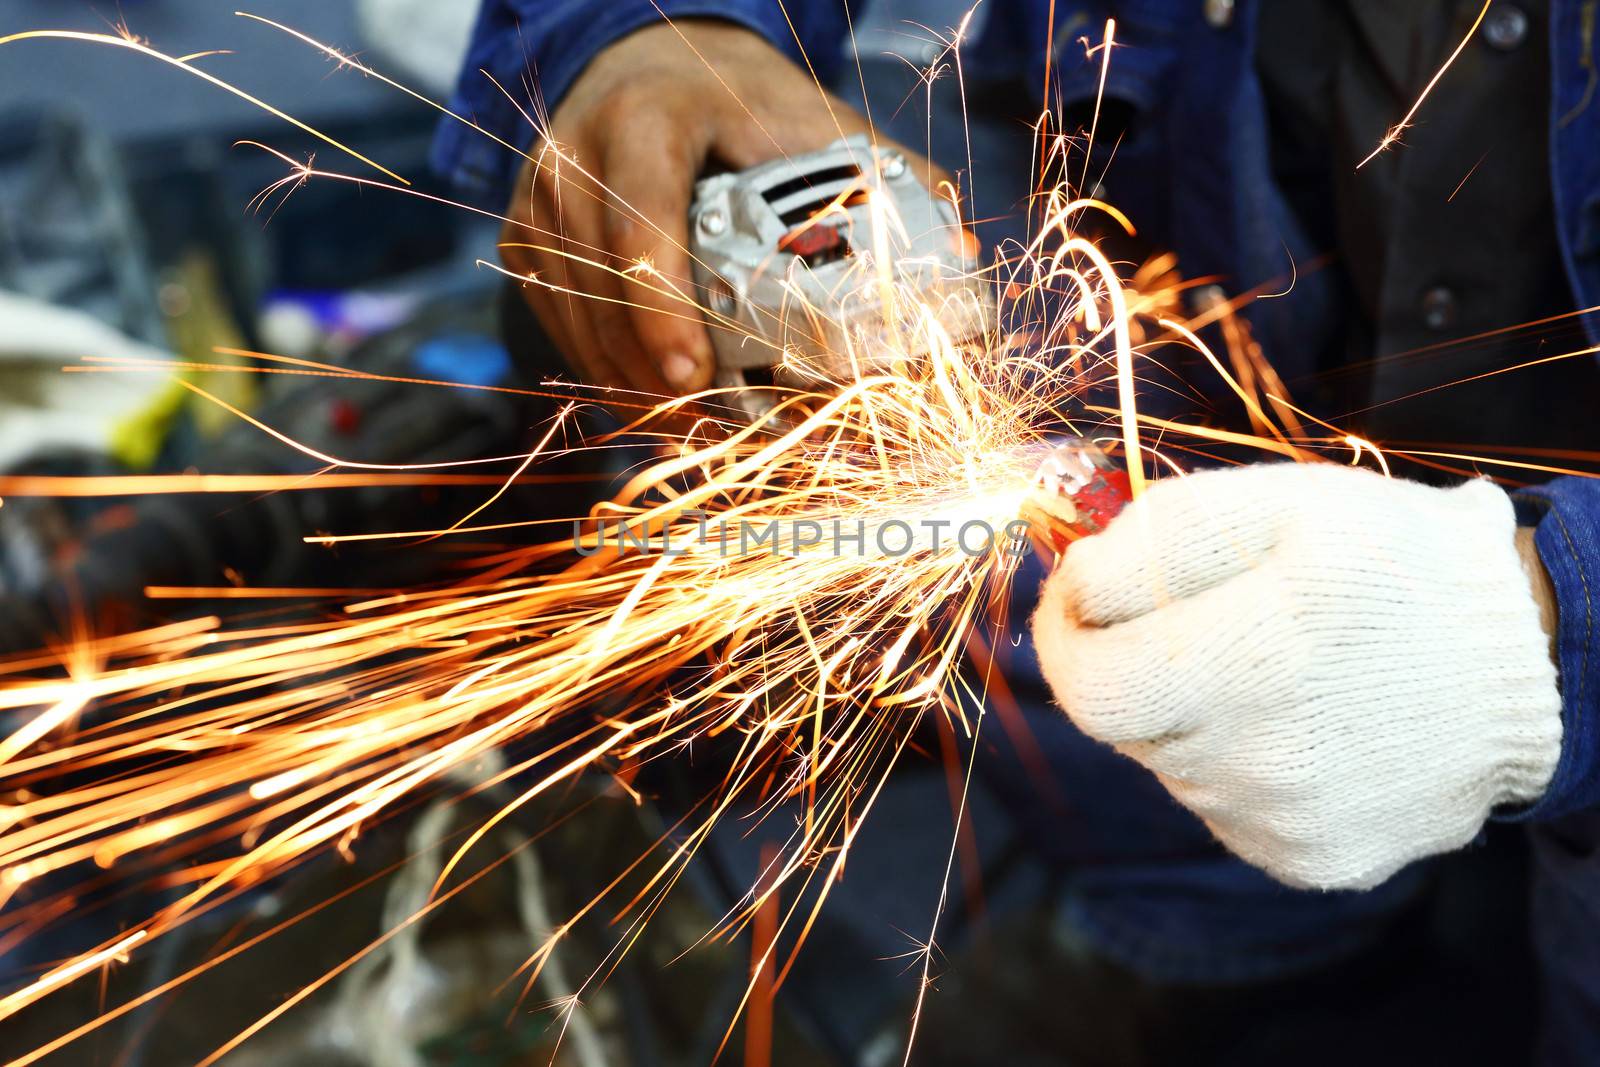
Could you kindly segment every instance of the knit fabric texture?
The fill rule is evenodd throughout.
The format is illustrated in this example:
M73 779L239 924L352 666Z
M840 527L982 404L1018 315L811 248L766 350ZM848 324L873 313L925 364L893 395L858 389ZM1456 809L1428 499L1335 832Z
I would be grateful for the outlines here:
M1337 465L1264 464L1159 481L1103 533L1074 544L1046 584L1032 625L1042 668L1057 700L1078 727L1144 765L1233 852L1290 885L1326 889L1372 887L1413 861L1472 841L1495 806L1537 800L1554 772L1561 741L1560 695L1545 633L1515 543L1510 499L1487 480L1441 489Z

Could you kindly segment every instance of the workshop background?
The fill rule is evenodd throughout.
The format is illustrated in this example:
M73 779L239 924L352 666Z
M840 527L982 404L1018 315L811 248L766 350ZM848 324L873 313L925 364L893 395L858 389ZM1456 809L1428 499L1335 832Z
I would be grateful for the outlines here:
M548 413L538 402L496 393L228 372L227 348L333 362L377 374L489 385L533 386L559 369L544 346L502 343L503 278L476 261L494 258L495 222L411 197L321 182L256 200L286 167L247 141L330 163L327 146L228 94L131 52L74 42L30 41L0 54L0 475L61 476L161 473L284 474L320 466L175 383L171 371L97 373L88 358L171 359L210 366L179 375L300 442L370 463L422 462L516 452ZM373 939L422 904L440 865L442 844L495 809L495 791L464 799L468 778L365 831L349 848L217 909L76 997L54 997L0 1026L0 1056L8 1060L200 965L204 977L121 1016L45 1064L163 1067L195 1062L301 990L312 992L221 1062L265 1067L549 1064L560 1024L549 1004L598 965L615 932L580 930L532 991L514 973L549 928L660 834L673 816L671 790L645 806L593 782L523 815L479 864L516 853L459 902L363 956ZM247 611L235 600L150 600L146 587L247 585L391 588L444 573L462 549L307 547L304 534L416 529L419 516L453 518L482 500L478 492L415 488L275 494L7 498L0 510L0 650L33 649L89 625L102 633L191 615ZM893 782L858 844L846 879L777 1001L773 1063L899 1063L915 984L902 959L934 913L949 844L950 802L941 766L934 760ZM209 0L11 0L0 8L0 35L40 28L131 32L172 56L226 48L206 68L408 177L421 193L449 194L426 166L437 113ZM1051 1033L1093 1016L1064 1017L1036 994L1073 953L1051 915L1046 881L980 784L970 806L983 863L983 903L953 908L941 935L946 967L925 1022L918 1062L975 1063L1003 1047L1010 1063L1050 1062ZM737 825L717 840L641 946L586 1003L553 1062L586 1066L711 1063L748 980L746 943L695 943L755 877L765 840ZM345 51L442 101L447 98L476 8L474 0L263 0L251 9ZM42 935L0 927L0 991L115 932L142 905L109 893ZM895 3L879 3L857 36L896 104L914 76L894 57L929 59ZM574 496L517 490L488 517L574 513ZM965 5L916 3L916 18L933 26L955 21ZM232 951L312 907L316 911L235 956ZM13 905L54 889L48 878L13 897Z

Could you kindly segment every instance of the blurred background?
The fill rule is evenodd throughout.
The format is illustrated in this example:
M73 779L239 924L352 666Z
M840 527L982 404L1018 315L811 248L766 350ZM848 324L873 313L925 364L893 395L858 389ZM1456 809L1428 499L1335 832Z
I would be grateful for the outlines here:
M73 42L28 41L10 46L0 67L0 292L6 325L0 336L0 468L10 473L284 472L302 460L176 384L169 373L61 374L84 356L181 359L207 364L238 362L217 349L242 348L486 385L512 374L491 314L498 279L473 261L493 253L494 223L467 213L334 183L254 199L287 172L283 162L240 141L259 141L301 161L328 147L232 95L131 51ZM420 501L295 493L218 528L216 499L34 501L9 492L0 585L12 606L0 644L30 646L80 612L108 625L145 620L133 592L148 584L213 585L233 579L266 585L311 566L298 536L360 515L381 527L385 512ZM121 3L9 2L0 13L0 34L40 28L111 32L126 28L172 56L231 49L200 61L207 69L332 136L357 143L426 192L443 193L426 168L436 114L277 32L201 0L131 0ZM366 460L481 455L490 438L516 438L518 415L451 390L346 390L293 378L193 371L183 377L307 443ZM298 2L267 3L259 13L368 59L437 98L447 97L476 4Z

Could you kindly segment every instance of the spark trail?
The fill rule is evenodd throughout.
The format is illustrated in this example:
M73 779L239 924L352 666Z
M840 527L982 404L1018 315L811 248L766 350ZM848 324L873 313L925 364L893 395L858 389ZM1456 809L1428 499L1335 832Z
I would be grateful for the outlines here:
M623 433L579 448L646 441L656 458L560 537L486 556L471 577L443 585L357 597L324 617L224 627L214 619L79 641L0 665L0 711L33 709L28 724L0 745L0 904L47 878L72 877L83 892L111 885L182 890L140 922L0 998L4 1020L321 852L338 848L402 803L515 743L532 754L488 774L474 788L507 785L519 792L456 849L434 888L439 903L464 855L520 809L583 775L612 775L625 790L636 769L703 743L726 749L726 773L675 834L629 865L645 882L620 901L622 879L560 924L522 970L530 988L576 923L606 903L628 917L622 952L721 820L800 802L804 814L758 884L720 925L732 933L762 915L765 952L752 977L780 987L875 801L921 723L938 716L971 739L980 729L996 664L985 651L1008 639L1006 612L1020 544L999 536L974 553L955 536L965 525L997 532L1049 516L1029 507L1032 477L1056 433L1097 437L1125 464L1132 484L1179 467L1167 452L1243 444L1299 461L1331 453L1383 462L1376 446L1330 428L1325 437L1278 425L1269 412L1295 410L1253 382L1277 383L1228 307L1233 375L1180 318L1180 281L1168 261L1150 263L1125 280L1084 229L1090 217L1132 231L1119 211L1060 185L1038 190L1029 240L1004 248L985 280L1001 305L983 337L951 337L943 310L898 284L888 264L860 255L863 280L887 294L895 352L843 353L836 365L874 367L869 376L836 380L804 367L815 388L787 390L762 426L735 420L717 393L655 402ZM1163 423L1136 410L1135 388L1167 348L1198 354L1238 394L1255 434ZM469 463L386 469L305 449L328 466L323 476L260 481L271 490L397 481L444 485L483 477L440 470ZM304 130L291 116L131 37L43 31L0 38L0 46L53 37L133 49L246 99ZM49 897L0 911L0 943L27 937L64 920ZM356 151L308 130L393 182L294 165L278 187L290 193L314 177L417 192ZM92 492L229 491L244 482L154 478L93 481ZM729 325L691 300L688 280L595 264L683 305L683 313ZM537 478L540 461L559 455L569 407L546 429L542 450L509 458L516 478ZM1063 174L1075 144L1040 120L1038 174ZM352 377L346 368L244 353L256 371ZM579 161L548 142L532 163L586 179L572 195L593 195ZM30 1064L124 1013L126 1004L15 1061ZM862 533L844 552L836 538L798 545L801 524ZM788 551L750 550L747 529L789 530ZM465 516L405 536L488 533ZM565 397L631 406L641 398L564 388ZM85 488L34 480L11 490L71 495ZM270 22L362 74L381 77L357 61ZM559 236L526 227L528 241L558 248ZM931 931L921 958L924 990L935 944ZM861 192L872 200L877 174L865 173ZM880 210L875 228L903 225ZM1098 46L1109 63L1112 26ZM93 725L74 724L93 705Z

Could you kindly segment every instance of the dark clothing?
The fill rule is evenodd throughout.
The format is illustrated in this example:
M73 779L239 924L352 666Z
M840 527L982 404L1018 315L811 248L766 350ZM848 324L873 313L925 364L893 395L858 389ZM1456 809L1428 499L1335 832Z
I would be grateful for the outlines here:
M1044 75L1049 11L1055 12L1052 94L1062 114L1084 113L1097 97L1100 66L1077 41L1115 15L1118 41L1106 86L1107 109L1124 120L1106 179L1108 198L1129 214L1157 247L1176 251L1187 276L1217 277L1227 293L1280 292L1298 267L1294 289L1247 311L1267 355L1294 390L1321 412L1392 443L1401 437L1446 444L1595 448L1596 363L1590 355L1373 408L1426 387L1600 342L1600 313L1482 341L1463 338L1600 303L1600 97L1596 88L1596 0L1544 0L1522 4L1523 31L1495 22L1482 28L1395 147L1356 172L1356 163L1404 112L1476 15L1476 0L1234 0L988 0L984 31L964 54L968 77L1020 80L1034 96L1015 100L1019 119L1034 115ZM1060 802L1046 804L1022 771L1011 776L1039 824L1034 838L1069 866L1069 918L1095 950L1148 978L1226 984L1302 973L1383 939L1433 864L1418 864L1369 894L1288 891L1229 855L1140 768L1079 734L1019 679ZM1535 944L1543 964L1548 1063L1600 1062L1600 714L1600 483L1559 477L1520 500L1560 599L1559 647L1564 733L1560 764L1544 799L1511 817L1535 824ZM478 70L513 86L532 68L551 108L591 57L616 38L662 16L713 15L746 25L794 55L800 43L826 77L848 29L838 0L492 0L485 4L455 108L508 139L532 137L519 112ZM470 194L505 197L518 160L462 126L444 126L436 160ZM960 131L934 128L934 155L958 147ZM1008 164L1026 173L1026 153Z
M1334 253L1328 268L1351 310L1318 352L1310 398L1348 429L1393 446L1472 452L1488 447L1567 448L1594 442L1595 400L1600 397L1600 364L1588 355L1452 387L1447 395L1406 400L1446 381L1460 381L1544 356L1586 347L1581 322L1495 334L1504 327L1544 320L1574 310L1557 238L1550 178L1548 0L1521 2L1512 16L1500 11L1480 36L1497 43L1467 48L1400 144L1357 169L1467 31L1482 5L1454 0L1396 3L1385 0L1274 0L1259 12L1256 64L1265 100L1272 172L1316 254Z

